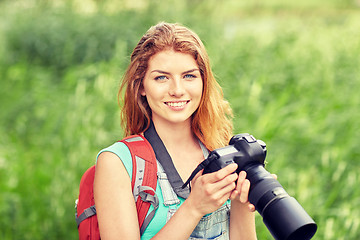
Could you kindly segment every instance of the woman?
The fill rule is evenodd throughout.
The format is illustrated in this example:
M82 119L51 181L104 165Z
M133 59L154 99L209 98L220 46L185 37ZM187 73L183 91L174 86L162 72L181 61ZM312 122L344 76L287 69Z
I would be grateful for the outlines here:
M203 161L209 151L227 145L232 135L231 110L228 104L223 98L222 92L211 71L208 57L204 45L194 32L178 24L159 23L148 30L136 46L131 56L131 60L119 92L120 97L124 91L122 114L122 122L125 135L142 134L150 128L154 129L168 152L176 174L170 174L160 168L157 188L160 204L153 219L141 237L143 239L256 239L254 206L247 201L250 183L246 178L246 172L241 172L238 176L235 172L237 164L232 164L216 172L203 175L199 172L191 182L191 192L183 193L172 187L167 178L179 178L181 183L185 182L199 163ZM136 210L130 182L131 167L125 159L129 151L122 143L117 143L101 151L97 158L94 192L100 231L102 239L141 239L139 229ZM164 191L173 193L170 203L165 199Z

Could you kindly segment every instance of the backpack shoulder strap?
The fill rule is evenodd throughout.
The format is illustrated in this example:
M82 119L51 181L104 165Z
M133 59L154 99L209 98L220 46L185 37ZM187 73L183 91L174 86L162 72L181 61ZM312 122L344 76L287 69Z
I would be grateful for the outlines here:
M149 142L141 135L133 135L120 140L129 148L132 158L132 163L133 167L131 185L132 183L133 194L135 198L141 236L155 214L156 209L158 208L159 202L156 194L157 176L157 166L155 154ZM147 213L151 205L154 207L153 211L147 215Z
M149 142L142 135L133 135L120 140L129 148L132 158L132 163L133 167L131 184L136 205L140 230L141 236L155 214L155 212L159 204L158 198L156 194L157 176L157 164L155 154ZM99 231L93 194L93 186L95 171L95 166L91 166L82 176L80 184L80 191L78 200L76 202L76 212L75 217L78 227L79 235L79 239L88 239L88 235L93 239L100 239ZM151 204L154 208L151 213L147 214ZM87 221L87 224L80 224L86 219L92 219L91 221Z

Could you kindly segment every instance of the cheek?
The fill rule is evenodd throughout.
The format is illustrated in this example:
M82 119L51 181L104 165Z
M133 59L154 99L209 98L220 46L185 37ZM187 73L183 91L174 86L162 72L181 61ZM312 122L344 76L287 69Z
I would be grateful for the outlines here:
M142 95L146 97L148 101L148 102L155 101L161 101L163 97L164 94L161 88L160 87L152 86L145 86L144 90L140 92L142 93Z
M140 93L142 96L146 96L150 95L151 96L152 94L152 90L153 92L154 87L145 80L144 80L140 88Z
M202 81L200 82L199 82L190 89L191 94L193 97L197 97L197 98L201 99L203 90L203 85Z

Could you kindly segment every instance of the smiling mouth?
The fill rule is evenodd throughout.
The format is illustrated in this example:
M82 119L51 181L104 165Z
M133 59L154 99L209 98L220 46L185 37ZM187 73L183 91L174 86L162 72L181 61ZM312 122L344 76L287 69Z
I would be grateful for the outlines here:
M165 104L171 107L182 107L186 105L189 101L180 101L178 102L165 102Z

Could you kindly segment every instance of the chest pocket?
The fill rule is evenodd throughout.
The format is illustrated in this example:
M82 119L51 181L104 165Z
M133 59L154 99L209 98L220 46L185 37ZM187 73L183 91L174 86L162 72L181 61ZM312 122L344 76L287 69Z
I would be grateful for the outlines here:
M230 208L230 204L226 203L216 211L203 217L198 224L191 235L189 239L192 240L198 239L202 239L229 240L229 230Z
M229 232L230 204L228 202L214 212L203 217L195 228L190 237L189 240L209 239L220 240L225 240L229 239ZM167 222L175 213L180 204L180 200L172 188L167 176L160 163L158 161L158 181L163 195L164 205L168 207Z

